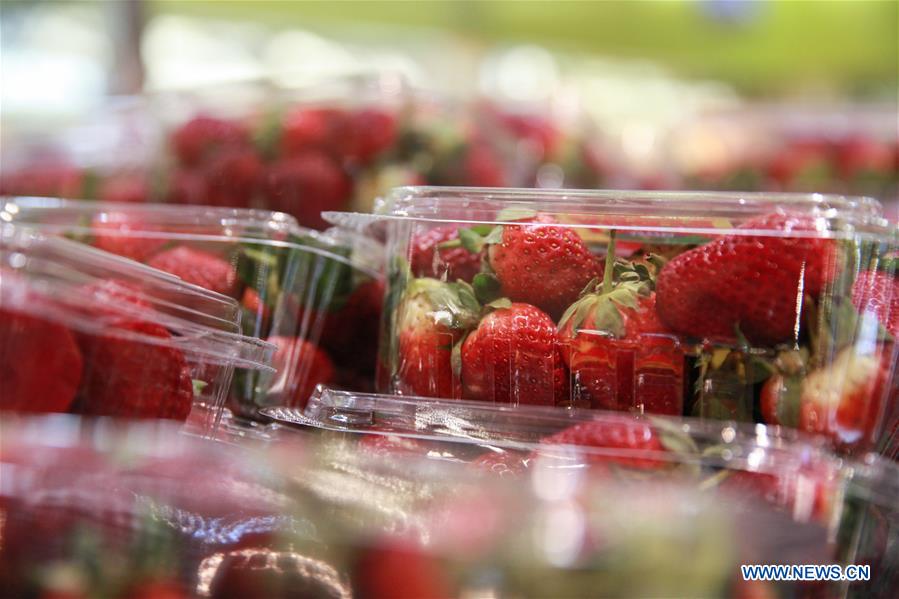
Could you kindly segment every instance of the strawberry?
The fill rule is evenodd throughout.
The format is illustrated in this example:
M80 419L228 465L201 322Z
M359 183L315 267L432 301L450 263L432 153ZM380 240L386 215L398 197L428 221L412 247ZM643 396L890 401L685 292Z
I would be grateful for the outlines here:
M830 363L812 372L803 380L800 392L799 428L808 432L829 435L838 445L850 447L870 441L878 421L893 366L891 347L887 346L874 355L861 355L852 347L841 350ZM887 406L897 398L892 397L887 400ZM889 393L895 397L895 387Z
M798 305L804 293L816 297L833 274L836 248L833 241L814 237L817 227L813 216L778 212L753 219L737 227L744 231L797 232L811 237L785 237L756 234L730 234L676 256L664 266L657 278L657 310L662 321L674 331L694 337L733 340L738 326L748 340L763 346L794 340L799 320Z
M373 109L362 109L352 114L347 121L341 146L344 156L361 164L369 164L374 159L393 145L397 137L397 126L395 118L390 114L381 110Z
M251 317L251 323L244 322L255 327L251 333L254 336L259 336L260 331L267 330L267 325L271 316L271 312L267 305L262 301L257 291L251 287L246 287L241 298L241 304Z
M304 408L317 385L332 383L336 372L329 356L311 342L299 338L272 337L267 340L276 345L277 349L272 363L278 372L278 381L274 388L279 389L283 398L282 404L293 407Z
M361 283L354 289L341 309L327 314L321 337L323 346L341 367L347 367L372 377L377 359L379 329L385 290L383 280L372 279Z
M558 146L562 138L561 134L550 120L540 115L529 114L502 113L498 115L503 127L518 139L527 141L534 145L538 152L539 156L544 157L552 155Z
M343 111L327 108L301 108L288 114L283 120L280 143L280 151L283 156L292 156L302 154L310 150L315 150L331 152L340 138L340 131L345 128L343 124L348 118Z
M34 412L66 412L73 401L82 376L83 359L72 332L61 325L4 307L0 307L0 389L0 410L12 410Z
M121 203L144 203L150 201L150 189L148 184L144 177L140 175L126 175L116 176L106 179L100 184L100 188L98 196L99 200L106 202Z
M265 181L265 195L270 209L286 212L294 216L305 226L321 229L326 228L327 224L321 217L321 212L342 209L352 194L352 182L335 161L322 152L308 151L296 156L280 160L270 166Z
M570 445L596 449L587 453L587 459L592 464L613 464L640 469L656 469L666 464L665 455L668 451L659 434L654 428L644 421L624 416L618 417L607 416L601 420L582 422L543 438L540 442L541 446ZM538 455L545 454L545 450L537 449Z
M166 197L166 201L170 203L189 205L205 205L209 194L208 185L206 178L201 170L182 169L178 169L171 175L168 185Z
M71 198L82 198L86 185L87 174L77 167L63 163L42 163L28 166L13 172L5 173L0 177L0 195L24 195Z
M892 170L894 157L892 149L888 144L860 136L852 136L837 143L834 149L836 165L841 178L847 181L866 173L887 173Z
M99 249L137 261L143 262L163 248L168 241L159 237L154 237L155 232L148 226L143 223L138 215L132 215L122 212L107 212L96 215L92 220L93 246Z
M473 252L458 242L459 232L459 225L448 225L427 230L414 235L411 242L410 257L410 264L413 276L432 277L449 281L462 280L469 282L481 271L482 252Z
M626 410L636 408L648 413L681 415L683 408L684 355L677 338L658 320L655 308L655 296L652 292L652 275L647 265L615 261L615 234L613 230L606 258L606 267L602 285L584 295L568 309L559 321L559 335L563 348L563 356L575 383L573 398L576 405L603 409ZM620 271L619 280L615 282L615 270Z
M503 167L497 155L489 146L482 144L474 144L467 150L462 166L461 181L457 181L466 185L478 187L501 187L505 185L506 179Z
M880 323L895 337L899 337L899 279L888 273L880 271L862 271L852 285L852 303L864 314L873 314Z
M461 354L462 396L467 399L515 404L551 405L568 400L568 378L560 352L554 323L548 315L532 305L521 303L512 303L487 314L462 343Z
M215 206L234 207L247 207L251 206L261 183L264 172L264 166L255 152L250 148L243 148L239 147L223 149L208 161L203 170L206 181L207 198L205 203Z
M222 147L249 145L250 140L249 131L241 124L231 121L203 115L199 115L178 127L171 136L171 142L175 155L182 164L189 166L196 166Z
M608 293L591 293L580 299L560 322L560 340L564 347L563 354L575 385L572 396L576 405L586 403L586 407L615 410L628 410L636 408L647 413L681 415L683 407L684 354L676 337L658 321L655 310L655 294L640 296L623 285Z
M134 418L163 418L185 420L190 412L194 396L190 372L184 355L179 349L166 345L158 345L149 340L155 338L165 344L173 337L165 328L149 322L118 322L110 332L78 333L78 342L84 357L85 367L76 405L79 412L86 414ZM143 339L131 338L139 334Z
M763 421L768 424L787 426L793 428L798 426L799 395L802 381L800 377L775 374L765 381L760 394L760 409Z
M465 332L476 324L480 307L472 292L467 288L458 284L443 283L434 279L423 278L412 280L397 311L398 353L395 387L397 393L433 397L458 398L462 393L452 363L453 349Z
M793 518L799 521L805 521L812 519L825 522L836 491L835 482L832 477L832 469L824 462L809 461L798 464L789 464L789 468L782 465L763 471L733 468L729 469L717 488L725 492L733 494L736 498L749 494L760 498L769 504L788 510Z
M817 142L799 142L787 147L770 158L764 168L767 176L771 181L774 188L781 189L798 189L813 186L831 178L829 159L826 146Z
M155 255L146 263L152 267L175 275L185 281L228 296L236 297L239 286L237 274L231 263L213 254L186 246L178 246Z
M417 598L442 599L454 596L447 574L436 558L426 553L414 542L388 537L384 537L372 546L361 551L356 562L353 574L353 586L359 596L371 599L404 598Z
M547 215L538 214L526 224L501 225L486 237L488 261L501 285L503 295L516 302L533 304L554 318L558 318L570 304L574 302L585 287L599 272L597 259L577 233L570 228L557 225L555 219Z

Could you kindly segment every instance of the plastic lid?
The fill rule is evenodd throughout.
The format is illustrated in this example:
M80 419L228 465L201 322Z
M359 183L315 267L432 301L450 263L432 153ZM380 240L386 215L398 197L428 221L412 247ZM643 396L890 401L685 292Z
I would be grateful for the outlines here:
M180 307L180 299L208 295L216 299L215 295L132 261L115 257L61 238L46 238L35 232L5 224L0 230L0 305L7 309L54 321L80 331L113 336L124 336L143 343L176 347L188 354L213 364L233 365L242 368L272 370L269 366L275 347L258 339L243 336L221 326L222 322L196 310ZM163 338L117 327L123 320L156 323L171 332L171 337Z
M262 210L157 204L135 204L69 200L39 197L0 198L0 220L24 224L44 232L76 238L88 238L95 233L94 223L122 223L123 227L103 232L109 235L174 241L243 243L296 249L330 258L364 270L372 270L366 262L353 260L351 249L345 239L300 226L293 217L285 213Z
M553 216L567 226L588 228L651 231L663 233L718 235L726 233L784 236L785 231L738 227L754 217L778 211L807 214L818 219L816 231L792 231L785 234L791 236L834 237L863 234L887 235L890 230L879 202L873 198L815 194L727 192L583 190L557 190L493 188L403 187L395 189L379 201L374 215L332 212L322 213L326 220L340 226L365 229L382 220L405 220L437 223L498 224L524 218L540 213Z

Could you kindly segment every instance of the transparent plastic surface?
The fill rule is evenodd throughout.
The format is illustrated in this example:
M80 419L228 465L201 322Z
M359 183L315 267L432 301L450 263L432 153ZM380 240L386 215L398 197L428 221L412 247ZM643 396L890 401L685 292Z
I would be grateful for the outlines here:
M828 435L842 450L862 451L875 447L895 414L899 284L896 279L899 232L880 215L880 205L873 199L818 195L498 189L401 188L384 198L375 215L330 213L329 221L386 238L390 261L379 373L379 389L404 395L458 398L507 404L594 408L765 422Z
M239 301L243 334L268 340L278 348L274 358L277 374L237 372L227 406L241 417L254 418L258 407L269 405L302 405L318 383L338 384L350 389L373 390L378 331L384 291L383 272L372 267L384 256L382 246L351 231L318 232L302 228L287 214L255 210L191 206L109 204L100 202L79 202L37 198L8 199L3 213L12 220L136 260Z
M6 590L19 594L55 591L115 597L136 595L146 587L191 596L352 596L462 597L484 592L494 596L745 596L754 593L799 597L890 597L897 578L889 568L897 533L894 466L878 462L846 464L819 497L831 520L785 511L752 490L750 478L728 489L719 479L737 476L737 468L701 473L655 471L622 462L617 470L541 467L517 476L495 476L467 465L321 437L288 438L265 449L228 448L182 435L160 424L127 426L61 417L4 420L0 448L0 504L4 544L0 548L0 577ZM871 564L871 583L745 583L739 574L739 564Z
M203 435L214 431L235 369L245 372L267 372L274 350L273 345L234 332L221 321L177 303L182 296L218 301L222 298L133 262L105 254L64 239L49 237L10 225L0 228L0 347L4 367L0 409L29 412L67 412L135 418L168 418L186 422Z

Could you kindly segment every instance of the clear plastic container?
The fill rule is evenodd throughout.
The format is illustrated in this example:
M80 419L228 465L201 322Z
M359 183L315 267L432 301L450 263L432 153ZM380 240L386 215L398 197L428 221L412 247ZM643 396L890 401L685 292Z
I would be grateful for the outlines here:
M390 261L380 364L380 390L406 395L459 398L508 404L595 408L766 422L826 434L845 450L866 450L876 445L896 402L897 263L898 232L886 222L875 199L817 195L599 191L539 191L508 189L399 188L381 202L376 215L330 213L332 223L364 229L386 239Z
M377 347L377 330L384 291L383 272L370 265L384 254L377 243L360 237L358 246L351 240L359 234L336 231L321 233L300 227L292 217L282 213L253 210L190 206L110 204L99 202L80 202L38 198L18 198L5 201L4 218L38 228L45 233L65 236L107 251L122 255L178 276L183 280L234 298L240 303L242 333L267 340L279 347L274 360L278 374L244 372L235 377L227 406L240 417L254 418L257 407L268 405L303 405L317 383L339 384L351 389L372 390Z
M161 424L119 426L59 416L39 419L6 418L0 444L0 504L3 508L0 578L6 590L37 593L53 590L114 597L135 595L145 587L178 591L180 596L337 596L566 596L772 596L889 598L897 583L894 553L897 539L896 466L874 459L860 463L836 460L814 449L761 435L731 439L722 426L719 452L711 445L695 467L686 459L658 468L658 451L607 453L615 469L537 466L516 476L500 476L443 458L435 448L430 458L324 437L285 437L282 442L252 451L193 439ZM741 579L740 564L870 565L869 584L787 582L750 584ZM805 511L786 511L769 480L781 473L799 484L790 491Z
M185 422L202 434L212 434L221 416L223 403L235 372L260 372L269 370L274 346L210 324L211 316L181 306L178 299L202 296L205 292L130 261L108 256L74 242L42 235L6 224L0 232L0 309L3 332L0 341L5 366L1 405L4 411L45 412L69 412L130 418L168 418Z

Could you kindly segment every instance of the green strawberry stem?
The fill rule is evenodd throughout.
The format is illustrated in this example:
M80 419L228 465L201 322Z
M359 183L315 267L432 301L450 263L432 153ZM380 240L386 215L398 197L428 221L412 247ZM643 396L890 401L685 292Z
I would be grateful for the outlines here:
M612 229L609 232L609 242L607 247L607 251L604 268L602 292L605 294L611 292L613 287L613 278L615 258L615 250L616 230Z

